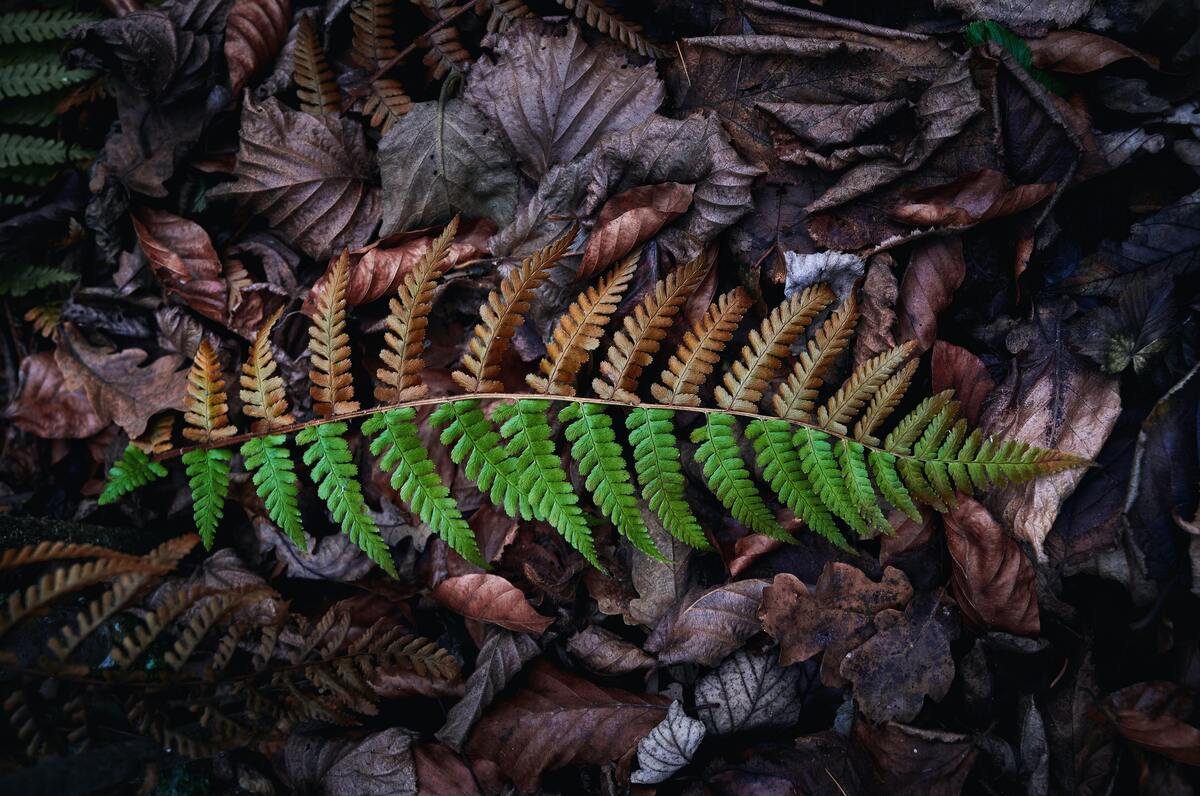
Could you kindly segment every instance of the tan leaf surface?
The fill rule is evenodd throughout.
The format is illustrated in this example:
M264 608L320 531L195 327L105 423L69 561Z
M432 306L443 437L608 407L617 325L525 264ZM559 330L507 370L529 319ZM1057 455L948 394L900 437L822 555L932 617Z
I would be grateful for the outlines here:
M221 323L226 323L229 286L223 278L224 269L207 232L197 223L161 210L140 206L131 213L131 219L139 241L153 272L169 293L176 295L188 306L202 315Z
M652 237L667 224L684 214L690 206L695 186L669 182L629 189L609 199L601 209L584 250L584 255L578 274L579 279L583 280L624 256Z
M603 674L616 675L653 667L655 663L654 658L647 654L638 646L599 626L591 625L570 638L567 643L567 650L590 670Z
M4 416L22 430L44 439L83 439L99 432L108 424L98 417L83 389L69 389L53 353L48 351L32 354L21 361L19 373L19 393L4 411Z
M666 616L646 645L647 650L656 654L660 666L688 662L711 666L718 663L762 629L758 614L760 601L769 581L758 579L749 579L711 588L686 601L671 615Z
M970 498L961 497L945 518L946 539L952 566L951 576L954 594L961 610L974 623L1020 635L1035 635L1041 630L1036 590L1036 577L1032 563L982 504Z
M1057 187L1055 183L1037 183L1014 186L1005 174L992 169L983 169L959 177L948 183L910 191L903 194L901 203L893 207L890 212L893 218L908 224L921 227L963 227L1014 214L1031 207L1054 194Z
M919 242L914 246L900 286L900 293L897 305L899 339L917 341L920 351L928 350L936 340L938 315L950 306L955 292L963 282L966 272L961 239L955 238L937 238Z
M538 613L526 600L522 591L501 576L489 574L469 574L446 578L432 590L431 596L452 610L464 616L515 631L539 634L545 631L554 620Z

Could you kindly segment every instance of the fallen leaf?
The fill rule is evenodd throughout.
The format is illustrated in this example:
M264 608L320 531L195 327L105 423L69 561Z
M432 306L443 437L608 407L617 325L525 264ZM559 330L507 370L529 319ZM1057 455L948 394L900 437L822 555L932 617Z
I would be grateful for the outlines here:
M863 276L867 265L862 259L851 253L832 251L804 254L789 251L784 253L786 269L785 295L790 296L818 283L826 284L832 289L839 301L843 301L850 295L857 280Z
M387 235L446 222L457 212L468 218L488 218L501 227L512 221L517 200L518 174L496 135L489 133L486 119L470 105L460 100L450 100L442 106L436 101L417 103L380 140L378 159L384 197L381 235Z
M891 209L890 214L895 219L918 227L964 227L1017 213L1031 207L1055 193L1057 186L1052 183L1040 183L1013 186L1010 180L1002 173L992 169L984 169L979 171L965 174L948 183L906 192L902 195L904 201Z
M396 727L371 734L357 742L343 741L325 741L312 736L293 735L289 740L284 756L286 769L293 787L302 792L318 792L332 796L399 796L403 794L414 796L418 793L417 771L413 756L413 744L418 734Z
M606 39L592 44L585 40L575 22L551 23L530 19L515 23L492 43L495 59L482 58L473 65L464 98L483 114L515 152L525 174L536 183L554 166L571 161L579 154L589 150L606 134L624 131L641 124L661 103L665 91L652 63L633 65L626 49Z
M272 97L259 104L247 97L243 105L236 173L237 182L212 189L210 196L231 196L253 214L262 215L289 243L315 259L326 259L344 248L359 247L367 241L379 220L379 190L372 185L371 162L359 123L331 116L319 117L291 110Z
M453 611L469 618L500 626L516 632L543 633L554 620L537 613L527 601L522 591L500 575L481 573L462 575L446 578L432 590L431 596Z
M696 710L709 731L721 735L774 726L785 726L796 722L802 702L799 686L801 675L800 667L781 667L775 654L754 655L739 649L716 669L698 680L695 689Z
M1091 10L1094 0L1054 0L1033 4L1017 0L934 0L935 8L952 10L971 20L993 20L1011 28L1065 28L1075 23Z
M1096 71L1120 60L1135 58L1156 70L1159 66L1158 58L1140 52L1107 37L1081 30L1049 31L1044 37L1026 40L1032 54L1032 64L1036 67L1069 74L1084 74Z
M1105 701L1103 710L1125 739L1146 750L1190 766L1200 766L1200 729L1183 721L1192 715L1194 699L1175 683L1157 681L1132 685L1110 695Z
M646 556L635 556L631 564L632 584L638 596L630 601L628 607L628 620L652 629L657 627L665 615L684 600L692 584L693 575L690 565L695 549L677 540L663 529L655 516L647 516L647 528L652 541L667 560L662 561Z
M553 167L542 180L532 198L517 208L511 223L504 227L488 242L494 255L520 257L526 256L560 237L574 222L586 197L594 160L594 153L586 153L570 163Z
M265 518L255 517L254 524L262 553L274 550L275 557L283 566L287 577L315 580L329 580L341 582L351 582L361 579L371 572L375 565L347 535L336 534L323 537L318 541L305 531L305 537L309 552L297 548L288 537Z
M1035 571L1032 564L985 507L973 499L962 497L945 517L946 539L952 566L952 585L957 602L966 617L977 624L1021 635L1036 635L1040 630Z
M893 535L881 537L879 560L881 566L885 566L917 550L927 544L933 539L934 525L934 512L926 508L922 510L922 520L916 521L896 509L885 515L894 531Z
M979 358L964 348L939 340L934 343L931 359L932 375L932 390L935 394L948 389L955 389L955 400L959 401L961 414L973 425L978 425L983 406L996 386Z
M758 534L747 534L736 541L734 547L734 556L728 563L729 572L731 577L738 578L762 557L785 546L783 541Z
M847 652L840 665L840 674L852 682L855 701L864 715L873 722L910 721L921 711L926 696L937 702L946 696L954 679L955 665L940 614L945 610L936 600L930 600L931 609L914 610L915 604L905 613L887 608L875 616L874 623L877 632L858 647Z
M936 340L938 316L951 305L955 291L961 286L966 274L961 238L936 238L919 242L914 246L900 286L900 294L897 306L899 341L916 341L921 351L928 350Z
M1132 368L1136 375L1143 376L1149 373L1158 356L1164 352L1178 333L1170 278L1159 276L1132 280L1117 298L1117 307L1101 306L1084 314L1072 324L1070 331L1073 348L1093 361L1106 373L1115 375Z
M797 103L757 102L756 106L771 114L797 136L816 146L845 145L850 144L861 135L875 127L909 104L906 100L897 99L854 105L830 103Z
M168 212L147 207L138 207L130 215L139 242L150 264L152 271L169 294L178 296L183 303L200 314L225 325L229 323L230 286L224 277L224 268L207 232L199 224Z
M853 728L853 740L867 755L868 782L874 781L872 792L893 794L897 796L959 796L977 755L970 737L962 734L925 729L892 722L876 724L856 719Z
M632 188L609 199L601 209L586 245L578 274L580 280L586 279L629 253L656 234L667 224L683 215L691 204L694 185L669 182Z
M526 664L541 652L538 643L529 635L493 628L478 652L475 670L467 677L465 695L447 711L445 724L437 731L437 739L459 751L476 722L495 699L520 672Z
M133 348L111 351L95 348L85 340L74 324L65 323L54 356L68 390L81 390L86 394L95 415L103 423L115 422L133 439L145 432L150 417L166 409L184 410L187 400L187 369L180 369L186 361L177 355L165 355L143 366L147 354L143 349Z
M854 342L853 365L856 369L864 362L896 346L896 334L897 318L895 310L898 299L899 284L893 270L895 263L890 254L882 253L871 258L862 286L859 303L860 317Z
M235 97L239 96L246 82L259 74L269 66L286 41L291 15L291 0L235 0L229 11L225 26L224 51L232 92Z
M566 647L569 652L589 669L602 674L616 675L653 667L656 661L638 646L603 628L593 625L586 628L569 639Z
M108 424L98 417L82 388L69 389L53 352L38 352L21 359L19 374L19 390L14 400L5 408L4 417L12 421L21 430L44 439L83 439L98 433Z
M680 769L690 763L706 732L704 723L686 715L680 702L676 701L669 706L666 718L638 743L637 752L639 770L632 774L631 781L636 784L654 784L664 782L669 779Z
M422 743L413 748L418 787L418 796L482 796L482 793L471 771L462 758L442 744L434 743Z
M758 617L759 604L769 581L758 579L737 581L711 588L682 603L674 613L665 617L647 642L646 649L656 655L660 666L687 662L711 666L719 662L763 628Z
M522 790L533 791L544 772L568 765L598 765L614 761L631 752L639 741L664 718L669 700L656 695L636 694L616 688L605 688L561 671L543 662L534 666L521 689L494 707L479 721L466 746L467 754L493 762Z

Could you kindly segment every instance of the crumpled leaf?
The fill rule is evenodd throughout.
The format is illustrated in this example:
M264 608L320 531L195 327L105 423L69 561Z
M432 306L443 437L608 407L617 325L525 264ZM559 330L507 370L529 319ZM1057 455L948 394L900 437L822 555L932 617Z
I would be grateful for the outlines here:
M539 645L530 635L512 632L499 628L492 628L480 649L476 661L476 667L467 678L464 696L447 711L445 724L437 731L437 738L455 750L460 750L475 723L496 697L540 651Z
M897 318L895 310L898 299L899 283L893 271L894 261L889 254L884 253L871 258L861 289L860 308L860 319L854 340L853 365L856 369L864 362L896 346L896 334Z
M1119 732L1126 740L1148 751L1191 766L1200 766L1200 729L1185 721L1192 713L1194 698L1176 684L1162 681L1153 681L1130 686L1113 693L1105 700L1103 711Z
M771 114L796 135L814 146L847 145L909 104L906 100L896 99L853 105L829 103L778 102L757 102L756 106Z
M1033 565L983 505L970 498L961 497L945 517L946 539L952 566L951 574L955 597L963 613L975 623L1020 635L1035 635L1041 630Z
M533 791L543 772L569 765L598 765L614 761L629 753L644 736L663 719L669 700L659 696L601 687L542 662L534 666L521 689L489 711L476 726L466 746L467 754L493 762L522 790Z
M902 202L891 209L890 214L899 221L921 227L963 227L1014 214L1033 206L1054 193L1057 187L1054 183L1038 183L1013 186L1006 175L993 169L983 169L976 172L965 174L948 183L905 192Z
M487 217L502 227L511 221L517 200L517 174L509 157L494 134L489 133L486 119L470 105L460 100L449 100L440 109L437 101L418 103L383 135L379 147L379 164L384 194L382 236L446 222L457 212L466 217Z
M655 516L647 516L647 528L651 539L667 560L660 561L648 556L634 556L631 566L631 579L638 596L629 601L627 612L630 621L651 628L656 628L664 616L685 598L692 584L691 561L695 550L678 540L663 529Z
M838 686L845 682L840 679L839 668L846 654L860 645L875 632L873 619L881 610L902 608L912 599L913 590L905 574L900 569L885 567L881 583L872 582L859 568L839 562L829 562L812 590L791 573L779 573L763 594L759 613L765 631L780 643L780 664L786 665L807 660L824 651L821 676L824 684Z
M586 279L627 254L659 232L664 226L685 213L690 205L694 189L693 185L668 182L629 189L609 199L602 208L586 244L578 275L579 280Z
M962 734L925 729L892 722L877 724L856 720L853 727L853 739L867 754L868 781L872 781L873 792L893 794L897 796L955 796L959 794L976 758L977 752L970 737Z
M1065 309L1043 307L1034 321L1015 330L1007 337L1007 346L1014 355L1006 380L996 388L982 416L982 427L989 433L1090 458L1095 457L1114 426L1122 406L1116 382L1082 365L1064 346ZM1031 544L1040 560L1044 558L1044 543L1063 501L1070 495L1085 473L1077 468L989 494L985 503L1016 537Z
M687 662L710 666L715 665L762 629L758 616L759 605L768 581L759 579L737 581L711 588L682 603L674 613L665 617L646 644L647 650L656 654L660 666Z
M665 91L652 62L637 67L630 62L628 51L608 39L589 45L575 22L549 23L533 19L515 23L494 42L495 61L483 57L472 66L464 98L486 117L516 154L524 173L536 183L554 166L568 162L594 146L605 134L623 131L642 123L660 105Z
M996 386L980 358L964 348L939 340L934 343L931 357L932 379L932 392L936 394L948 389L955 390L955 398L960 404L960 413L972 426L977 426L984 404Z
M285 43L291 18L291 0L234 0L226 22L224 45L224 52L228 67L229 81L234 97L239 96L246 82L264 71L271 63Z
M1145 375L1159 354L1167 348L1173 333L1177 331L1170 279L1160 276L1133 279L1119 296L1116 307L1099 307L1085 314L1072 324L1071 337L1075 348L1110 374L1118 374L1132 367L1136 374Z
M488 243L493 254L499 256L524 257L545 246L565 233L573 223L586 196L594 159L594 153L586 153L573 162L553 167L542 180L532 198L518 207L511 223L499 231Z
M951 305L955 291L961 286L966 274L966 269L960 237L925 239L914 246L900 286L900 294L897 306L899 341L916 341L922 352L932 346L937 336L937 316Z
M785 726L797 720L802 700L799 688L802 672L799 667L781 667L776 654L753 655L740 649L724 661L720 666L697 681L695 691L697 713L709 731L721 735L774 726Z
M482 796L481 792L464 760L445 746L435 743L424 743L413 748L420 796Z
M447 577L432 590L431 596L455 612L467 617L515 631L539 634L545 631L554 620L536 612L519 589L502 576L484 573Z
M417 771L413 755L413 744L419 735L403 728L393 727L369 735L357 742L341 740L324 740L318 737L296 734L289 737L283 762L291 784L298 792L318 792L332 796L415 796L418 792Z
M591 625L570 638L566 646L567 650L590 670L603 674L624 674L641 669L652 668L655 664L655 660L638 646L599 626Z
M232 196L251 213L262 215L289 243L315 259L325 259L345 248L366 244L380 217L378 189L372 184L371 162L360 125L352 120L330 116L320 117L291 110L272 97L258 105L248 97L243 105L235 183L210 190L212 196Z
M1044 37L1026 40L1031 52L1033 66L1069 74L1084 74L1102 69L1111 64L1124 59L1135 58L1156 70L1159 65L1158 58L1140 52L1112 39L1083 30L1049 31Z
M184 410L187 400L187 376L186 361L180 356L168 354L143 365L147 355L143 349L131 348L111 351L95 348L85 340L74 324L65 323L55 351L55 361L62 373L67 389L84 391L96 416L105 424L115 422L133 439L145 432L150 417L166 409Z
M64 376L56 362L54 352L45 351L29 355L21 361L19 372L19 391L14 400L4 409L4 417L22 430L44 439L83 439L98 433L108 424L98 417L83 390L66 388Z
M690 763L706 732L705 723L687 716L680 702L676 701L669 706L667 717L638 743L637 751L639 770L632 774L631 781L636 784L655 784L668 780L680 769Z
M840 665L840 674L852 682L855 701L864 715L873 722L910 721L920 712L926 695L937 702L946 696L954 679L955 667L943 621L946 609L935 600L927 600L928 605L912 604L905 613L887 608L874 617L877 633L844 656Z
M856 281L863 275L867 265L862 259L851 253L832 251L805 254L789 251L784 253L786 269L785 295L790 296L818 283L825 283L833 290L839 301L845 300L850 294Z
M762 170L744 162L726 141L719 119L709 112L678 120L652 114L643 124L624 132L607 136L595 148L595 161L584 210L587 216L599 210L604 201L630 188L667 182L695 184L691 207L678 221L658 236L657 241L682 260L693 259L712 238L751 210L751 182Z
M317 542L305 531L306 545L311 552L307 553L297 547L289 538L270 522L262 518L256 518L254 524L262 553L273 549L276 559L284 566L287 577L304 579L352 582L361 579L371 572L375 565L346 534L335 534L323 537Z
M1039 3L1030 3L1023 0L934 0L934 8L952 10L971 20L993 20L1011 28L1027 27L1034 28L1042 27L1065 28L1080 20L1092 7L1095 0L1051 0Z

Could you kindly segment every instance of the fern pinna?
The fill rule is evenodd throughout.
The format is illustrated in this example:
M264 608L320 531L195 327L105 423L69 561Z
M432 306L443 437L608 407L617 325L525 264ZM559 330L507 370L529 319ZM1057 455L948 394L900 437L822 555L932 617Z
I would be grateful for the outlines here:
M862 363L834 390L825 381L848 348L859 314L852 298L835 307L833 292L821 284L796 292L762 319L717 380L714 374L752 303L742 287L719 296L686 332L649 388L654 403L640 398L643 377L712 264L705 256L679 267L647 291L624 318L600 360L591 398L577 395L579 374L596 353L636 272L638 253L620 262L577 297L557 323L525 393L508 393L502 374L510 344L552 268L575 246L576 229L525 259L488 295L453 380L463 393L431 398L422 379L425 335L438 281L448 269L457 220L444 229L392 298L375 394L380 406L363 410L354 399L346 321L347 257L336 260L318 292L310 334L312 399L317 418L298 424L290 414L268 338L278 314L259 331L241 375L243 411L255 421L251 433L239 437L229 423L219 364L211 347L201 346L191 375L187 438L199 444L182 451L193 492L196 520L206 544L211 545L228 487L230 446L237 442L269 517L300 546L305 543L297 504L298 482L287 441L292 434L334 520L381 568L395 573L390 553L366 507L347 436L349 419L366 416L362 430L404 503L466 560L485 565L470 527L420 439L417 408L436 404L429 417L450 457L490 500L511 516L548 522L595 567L601 567L592 533L602 517L644 554L661 558L649 532L647 509L671 536L700 549L711 546L688 492L678 415L693 416L693 456L709 489L735 520L756 533L786 541L792 538L776 516L776 500L834 546L847 547L846 528L860 538L891 532L885 505L919 518L918 502L946 511L957 496L1086 464L1070 454L992 438L968 427L949 391L926 398L884 433L883 428L904 397L917 367L911 344L901 344ZM114 465L101 502L109 502L167 473L162 461L182 452L165 450L160 429L157 441L139 440ZM575 461L590 501L583 500L564 469L564 451ZM701 392L711 383L715 406L704 406Z

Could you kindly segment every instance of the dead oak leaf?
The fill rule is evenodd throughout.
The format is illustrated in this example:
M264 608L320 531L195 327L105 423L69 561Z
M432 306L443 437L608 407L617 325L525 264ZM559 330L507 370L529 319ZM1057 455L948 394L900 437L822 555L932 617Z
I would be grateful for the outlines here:
M448 577L436 586L430 594L434 599L463 616L516 631L539 634L545 631L554 620L536 612L526 600L522 591L500 575L478 573Z
M187 398L187 371L179 369L185 364L184 358L176 355L165 355L143 366L147 354L144 350L135 348L112 351L96 348L89 344L72 323L63 325L63 332L54 356L68 389L83 390L97 417L104 423L115 422L132 438L140 436L145 430L150 417L166 409L184 410Z

